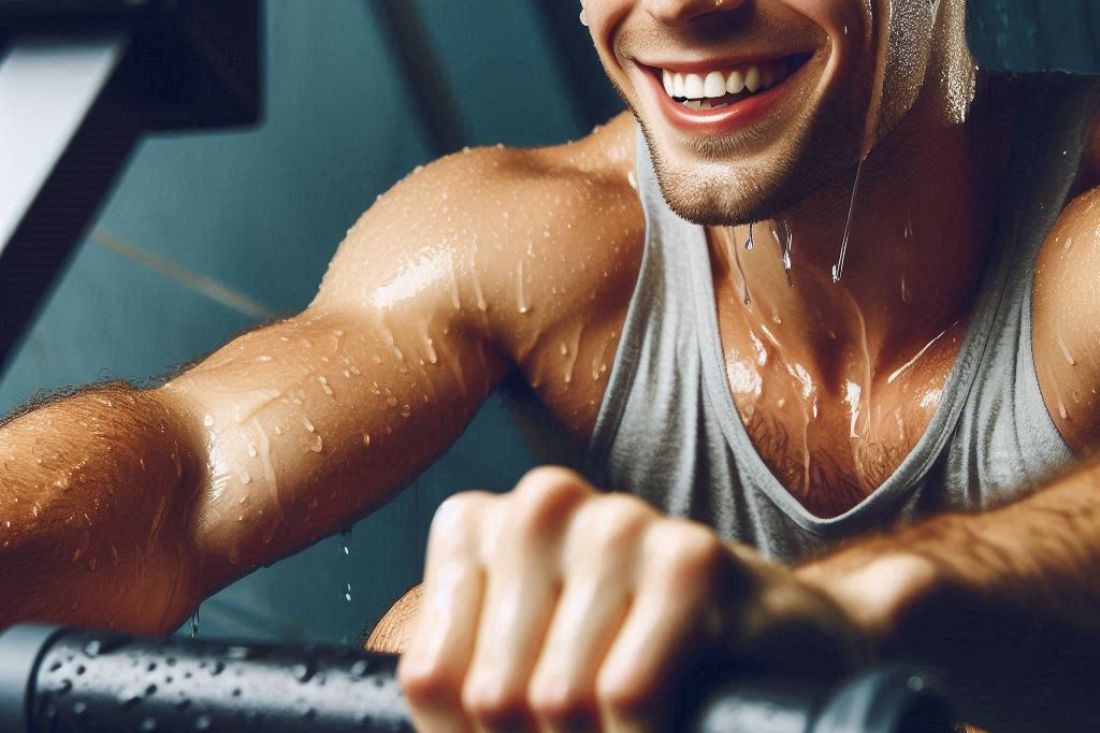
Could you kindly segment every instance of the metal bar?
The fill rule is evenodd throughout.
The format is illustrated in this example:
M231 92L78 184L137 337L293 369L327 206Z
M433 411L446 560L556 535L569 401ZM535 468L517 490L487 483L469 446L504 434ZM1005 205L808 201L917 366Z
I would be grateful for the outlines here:
M368 4L382 29L382 34L400 63L400 69L410 89L432 153L439 156L458 151L466 145L466 137L460 113L453 97L444 82L441 64L432 49L427 32L412 0L374 0Z
M34 38L18 40L0 67L0 253L23 218L118 65L128 43L124 34L109 34L103 36L80 39Z
M125 108L116 89L122 59L130 40L126 33L117 33L91 37L24 38L15 40L0 70L0 374L55 277L77 243L140 134L141 122Z

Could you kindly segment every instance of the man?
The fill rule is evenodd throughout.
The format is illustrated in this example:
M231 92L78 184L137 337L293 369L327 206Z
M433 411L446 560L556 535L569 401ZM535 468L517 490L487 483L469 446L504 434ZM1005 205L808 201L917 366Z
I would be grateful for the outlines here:
M668 688L705 658L800 673L836 674L883 652L919 648L950 669L959 639L995 649L986 631L1023 614L1041 631L1095 631L1100 503L1095 469L1067 470L1100 442L1097 235L1100 194L1083 194L1063 210L1082 152L1091 99L1055 89L1039 107L1043 89L976 76L964 44L962 0L586 0L583 15L606 70L641 124L624 114L579 143L537 150L482 149L452 156L404 180L363 216L335 256L317 297L303 314L245 335L158 389L97 386L14 416L0 431L2 621L33 618L158 632L174 628L205 596L252 569L312 542L378 507L455 438L495 384L517 369L559 424L584 446L609 486L645 497L603 493L564 468L539 468L505 496L463 493L444 504L433 523L420 612L399 671L419 725L429 730L598 727L618 731L668 728ZM922 635L928 618L947 619L952 644ZM1062 115L1045 128L1039 113Z

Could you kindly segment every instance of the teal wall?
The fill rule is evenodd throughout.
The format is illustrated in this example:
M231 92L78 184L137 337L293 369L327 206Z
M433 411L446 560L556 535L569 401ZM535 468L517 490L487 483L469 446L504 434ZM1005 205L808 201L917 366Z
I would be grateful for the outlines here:
M379 193L429 156L406 88L365 0L267 0L266 5L266 116L261 126L245 131L155 137L144 142L131 160L86 242L79 248L0 385L0 414L37 391L109 378L141 380L163 374L200 357L244 329L303 308L311 299L332 253L348 227ZM338 536L239 581L203 605L199 634L338 641L354 637L418 577L425 527L439 501L453 491L474 486L505 490L533 462L499 399L494 397L455 447L393 503L355 526L347 556ZM423 0L418 3L472 144L540 145L578 136L581 132L565 101L566 88L526 0L479 0L476 4ZM344 600L345 584L351 582L351 602Z

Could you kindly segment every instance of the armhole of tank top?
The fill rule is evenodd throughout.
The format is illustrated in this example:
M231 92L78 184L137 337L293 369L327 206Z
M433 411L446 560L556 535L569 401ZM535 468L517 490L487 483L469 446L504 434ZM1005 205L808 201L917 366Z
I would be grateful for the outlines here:
M628 306L621 337L616 349L611 371L587 448L587 459L593 465L604 465L608 459L620 425L636 374L647 318L651 311L654 296L660 285L655 280L653 211L648 196L653 181L643 172L639 156L647 154L639 140L635 166L639 200L644 217L643 252L637 281Z
M1033 426L1023 441L1030 445L1033 454L1040 455L1045 465L1065 465L1078 459L1075 452L1058 427L1055 417L1050 411L1040 383L1034 349L1034 325L1033 310L1035 279L1035 267L1044 245L1057 220L1056 216L1036 244L1028 259L1025 272L1021 278L1024 282L1021 319L1020 350L1017 360L1016 391L1013 396L1018 415L1026 419L1017 420L1017 425ZM1062 139L1045 147L1049 150L1062 150L1062 156L1057 158L1050 174L1062 188L1061 211L1068 205L1071 186L1077 172L1077 166L1067 163L1089 144L1092 118L1086 110L1092 110L1100 99L1100 78L1077 83L1065 82L1067 87L1056 92L1056 103L1062 107L1052 114L1053 118L1078 120L1062 128ZM1037 427L1031 414L1035 409L1042 412L1042 428ZM1060 175L1056 172L1059 164L1066 169ZM1074 156L1068 155L1071 148L1076 152ZM1025 370L1021 381L1019 369Z
M1024 391L1022 395L1017 390L1014 401L1019 412L1031 414L1032 409L1041 412L1045 419L1041 418L1044 429L1040 429L1041 435L1031 434L1028 441L1037 440L1041 443L1037 451L1047 455L1054 454L1053 459L1057 462L1066 462L1076 460L1076 454L1059 428L1048 406L1040 384L1034 350L1034 326L1033 309L1035 278L1035 266L1043 244L1040 244L1031 259L1025 281L1021 318L1020 351L1023 358L1018 360L1017 370L1024 369L1023 380L1017 379L1016 389ZM1017 420L1017 425L1028 425L1029 421Z

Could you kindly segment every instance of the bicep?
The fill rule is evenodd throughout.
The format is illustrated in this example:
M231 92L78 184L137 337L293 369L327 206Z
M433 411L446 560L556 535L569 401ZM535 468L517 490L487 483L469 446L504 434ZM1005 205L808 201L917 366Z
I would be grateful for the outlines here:
M258 565L298 549L350 523L384 503L407 479L421 470L455 440L506 368L483 334L440 302L411 269L387 279L362 275L356 288L334 286L351 279L354 257L344 247L316 301L301 315L243 335L160 389L189 413L190 441L204 466L199 478L194 515L196 539L204 554L209 590ZM409 296L380 302L386 288Z

